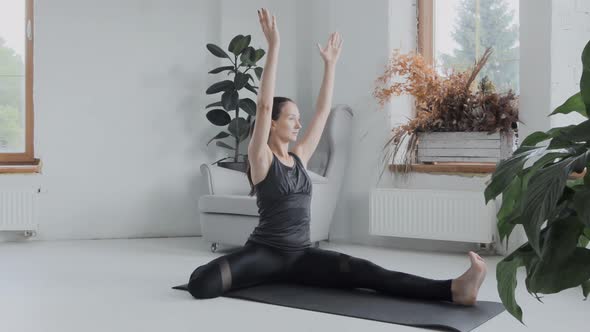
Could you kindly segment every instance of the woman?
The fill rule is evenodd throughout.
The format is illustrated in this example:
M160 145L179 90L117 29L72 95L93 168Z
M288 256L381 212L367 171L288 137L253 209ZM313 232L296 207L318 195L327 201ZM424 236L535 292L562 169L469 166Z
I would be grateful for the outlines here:
M328 250L310 247L309 226L312 183L306 171L306 165L318 144L330 111L334 80L335 66L341 51L342 39L338 33L332 33L325 48L317 44L324 63L324 76L313 119L303 138L289 151L289 143L296 140L301 127L297 105L288 98L274 97L275 78L280 40L275 18L265 8L258 11L261 26L268 43L268 52L258 95L257 117L248 150L249 161L248 176L251 186L251 195L256 193L260 216L260 221L243 248L217 258L195 270L190 277L188 289L195 298L211 298L219 296L228 291L271 281L283 281L323 287L366 288L392 295L419 299L448 301L464 305L473 305L486 273L486 265L482 258L473 252L469 252L471 266L460 278L445 280L434 280L385 269L367 260Z

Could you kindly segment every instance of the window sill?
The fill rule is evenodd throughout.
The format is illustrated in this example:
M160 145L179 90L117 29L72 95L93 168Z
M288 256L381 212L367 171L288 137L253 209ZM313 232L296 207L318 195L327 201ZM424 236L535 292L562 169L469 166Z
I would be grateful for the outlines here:
M408 172L425 173L445 174L454 175L487 175L493 173L496 168L496 163L466 163L444 162L438 162L440 163L426 164L411 164ZM390 163L389 168L391 172L401 171L405 165L391 164Z
M42 164L39 159L35 159L33 163L28 164L18 163L0 163L0 174L32 174L41 173Z
M423 173L443 174L452 175L484 176L494 172L496 168L496 163L466 163L444 162L439 163L429 164L411 164L409 170L410 172ZM581 173L572 173L569 177L569 179L578 179L583 178L586 174L586 169ZM404 165L390 164L388 169L392 172L401 171Z

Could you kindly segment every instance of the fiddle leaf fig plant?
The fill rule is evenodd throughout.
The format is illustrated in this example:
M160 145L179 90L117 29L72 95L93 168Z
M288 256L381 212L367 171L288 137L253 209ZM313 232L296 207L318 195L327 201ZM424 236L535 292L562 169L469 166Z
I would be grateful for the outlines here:
M207 145L216 140L216 145L234 151L233 161L238 162L239 155L248 156L239 153L239 144L248 137L256 112L256 103L252 99L241 96L245 89L257 95L257 89L255 77L259 81L262 75L263 68L256 63L265 55L264 49L256 49L250 45L251 35L237 35L230 42L227 49L228 53L218 46L210 43L205 46L215 57L226 59L232 64L219 67L208 72L212 74L227 73L228 78L212 84L206 91L207 95L221 94L220 100L206 106L206 109L212 108L206 114L207 119L215 126L226 127L226 130L220 132L208 141ZM234 140L234 146L220 140L231 136ZM244 112L246 117L241 116L240 110ZM221 160L231 158L227 157Z
M499 295L508 312L522 323L522 308L516 303L515 296L517 269L523 266L526 270L525 288L539 300L538 294L553 294L572 287L581 287L582 294L586 300L590 292L590 251L587 247L590 240L590 122L588 118L590 110L590 42L587 42L582 54L583 69L580 84L580 90L549 115L577 112L587 119L579 124L552 129L546 132L535 132L528 136L510 158L500 162L485 190L486 203L502 193L502 203L496 219L501 240L507 239L516 225L522 225L528 241L499 262L496 269L496 276Z

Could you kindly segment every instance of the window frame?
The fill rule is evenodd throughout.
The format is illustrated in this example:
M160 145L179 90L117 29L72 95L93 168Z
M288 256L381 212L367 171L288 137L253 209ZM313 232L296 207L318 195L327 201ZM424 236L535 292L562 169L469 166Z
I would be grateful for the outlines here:
M34 146L34 116L33 93L34 61L33 63L34 47L34 0L25 0L25 36L22 36L26 39L25 48L25 136L25 152L17 153L0 153L0 165L33 165L39 162L35 159Z
M417 26L418 34L418 51L429 64L434 64L434 0L418 0L417 8L418 14L418 22Z

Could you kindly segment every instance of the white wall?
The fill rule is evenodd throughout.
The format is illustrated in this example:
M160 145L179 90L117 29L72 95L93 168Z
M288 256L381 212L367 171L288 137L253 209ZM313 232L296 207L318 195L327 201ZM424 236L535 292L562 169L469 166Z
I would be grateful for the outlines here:
M580 80L582 72L581 52L590 39L590 1L574 0L563 0L559 1L553 0L552 5L552 20L553 24L551 34L551 58L555 60L551 64L551 112L574 94L580 91ZM555 115L550 117L551 127L560 127L582 122L585 118L576 112L566 115Z
M520 83L519 118L523 123L519 125L520 136L524 138L534 131L547 131L550 127L550 121L547 116L551 111L550 103L551 93L550 85L551 81L551 31L552 27L551 14L551 4L553 0L520 0L520 63L519 67Z
M205 73L217 63L206 51L205 42L219 39L220 9L217 1L176 0L172 1L114 0L89 1L55 0L35 2L35 77L36 151L43 164L43 174L31 177L10 175L0 177L0 185L24 181L38 182L43 190L40 201L38 239L95 238L192 235L200 232L197 214L197 202L201 180L198 164L219 159L221 150L204 146L206 140L218 133L205 119L205 90L211 81Z

